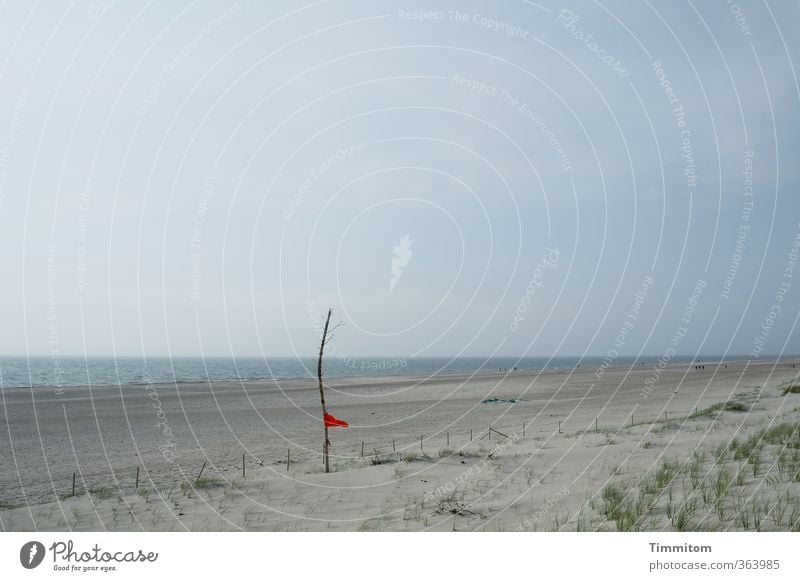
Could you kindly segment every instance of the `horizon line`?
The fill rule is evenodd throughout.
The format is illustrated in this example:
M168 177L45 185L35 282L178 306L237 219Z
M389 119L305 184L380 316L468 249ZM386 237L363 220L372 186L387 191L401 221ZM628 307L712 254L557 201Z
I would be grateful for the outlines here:
M315 359L317 354L270 355L256 354L239 355L201 354L82 354L67 354L34 353L30 354L0 354L0 358L40 358L57 359L124 358L155 358L234 359L302 359L308 358ZM405 355L355 355L344 357L328 356L327 360L338 359L344 360L363 359L461 359L465 358L476 359L516 359L535 358L542 359L549 358L553 359L564 358L578 359L589 358L606 358L608 353L601 354L569 355L417 355L413 356ZM730 354L710 353L690 354L673 354L670 359L678 357L704 357L735 358L745 360L762 360L792 358L800 358L800 354L761 354L755 357L749 354ZM660 354L619 354L611 360L623 358L651 358L664 357Z

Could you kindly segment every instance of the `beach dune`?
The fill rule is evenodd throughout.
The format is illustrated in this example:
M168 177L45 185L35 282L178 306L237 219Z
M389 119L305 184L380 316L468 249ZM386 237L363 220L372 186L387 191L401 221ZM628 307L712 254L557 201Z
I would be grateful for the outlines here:
M50 389L5 389L0 395L0 524L3 530L788 530L800 526L800 435L791 427L800 424L800 394L782 393L798 376L792 362L757 362L674 366L496 373L471 376L357 378L332 380L326 393L331 413L349 422L351 427L331 430L333 473L323 474L319 396L315 381L294 381Z

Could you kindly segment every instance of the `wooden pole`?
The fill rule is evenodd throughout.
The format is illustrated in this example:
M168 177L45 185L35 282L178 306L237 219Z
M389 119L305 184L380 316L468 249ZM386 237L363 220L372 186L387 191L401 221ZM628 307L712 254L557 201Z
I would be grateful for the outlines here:
M394 438L392 442L393 448L393 452L396 452L396 444Z
M558 433L561 434L561 420L559 420L558 423Z
M287 449L287 471L289 470L290 462L290 449Z
M136 471L136 481L135 488L139 489L138 488L139 482L139 476L140 468L141 467L137 466Z
M242 478L244 478L246 477L245 458L245 453L243 453L242 456Z
M77 473L73 472L72 483L72 496L75 496L76 484L76 474Z
M491 437L492 429L491 425L489 425L488 430L488 439L491 440Z
M598 418L596 418L596 431L599 431L598 426Z
M197 483L200 479L204 470L205 466L206 468L207 461L204 461L200 471L196 479L195 483Z
M362 441L361 444L361 456L363 459L364 455L364 441Z
M328 434L328 427L324 420L324 417L327 413L327 409L324 392L323 377L323 369L322 365L324 349L327 338L327 335L332 314L332 309L329 307L320 343L319 354L317 368L318 383L323 414L324 440L323 443L323 459L326 473L330 473L329 452L329 448L330 444Z
M522 432L523 438L525 435L526 423L523 423L522 426Z
M420 439L420 450L423 450L423 437L421 434Z
M448 447L450 443L449 430L446 434L446 443Z
M470 428L470 441L474 440L473 439L473 430L474 429Z

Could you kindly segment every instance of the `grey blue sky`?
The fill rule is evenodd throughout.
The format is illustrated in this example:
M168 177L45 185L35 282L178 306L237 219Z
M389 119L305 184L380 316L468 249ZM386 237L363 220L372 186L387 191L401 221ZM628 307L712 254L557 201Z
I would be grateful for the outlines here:
M313 353L318 315L331 305L346 324L335 339L338 350L351 355L578 355L690 353L797 353L800 267L790 261L799 227L800 91L798 83L800 3L751 1L462 2L149 2L5 2L0 7L0 239L3 259L0 354L288 355Z

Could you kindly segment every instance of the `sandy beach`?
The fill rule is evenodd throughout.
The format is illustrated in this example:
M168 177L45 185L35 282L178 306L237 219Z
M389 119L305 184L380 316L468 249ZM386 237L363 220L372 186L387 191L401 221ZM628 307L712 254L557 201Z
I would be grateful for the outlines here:
M322 472L319 394L314 381L197 384L53 389L8 389L0 391L0 526L7 531L36 530L262 530L267 531L394 530L789 530L800 526L800 394L783 393L800 372L789 362L753 362L668 366L654 379L654 367L496 373L470 377L337 379L327 389L329 410L352 427L332 429L333 473Z

